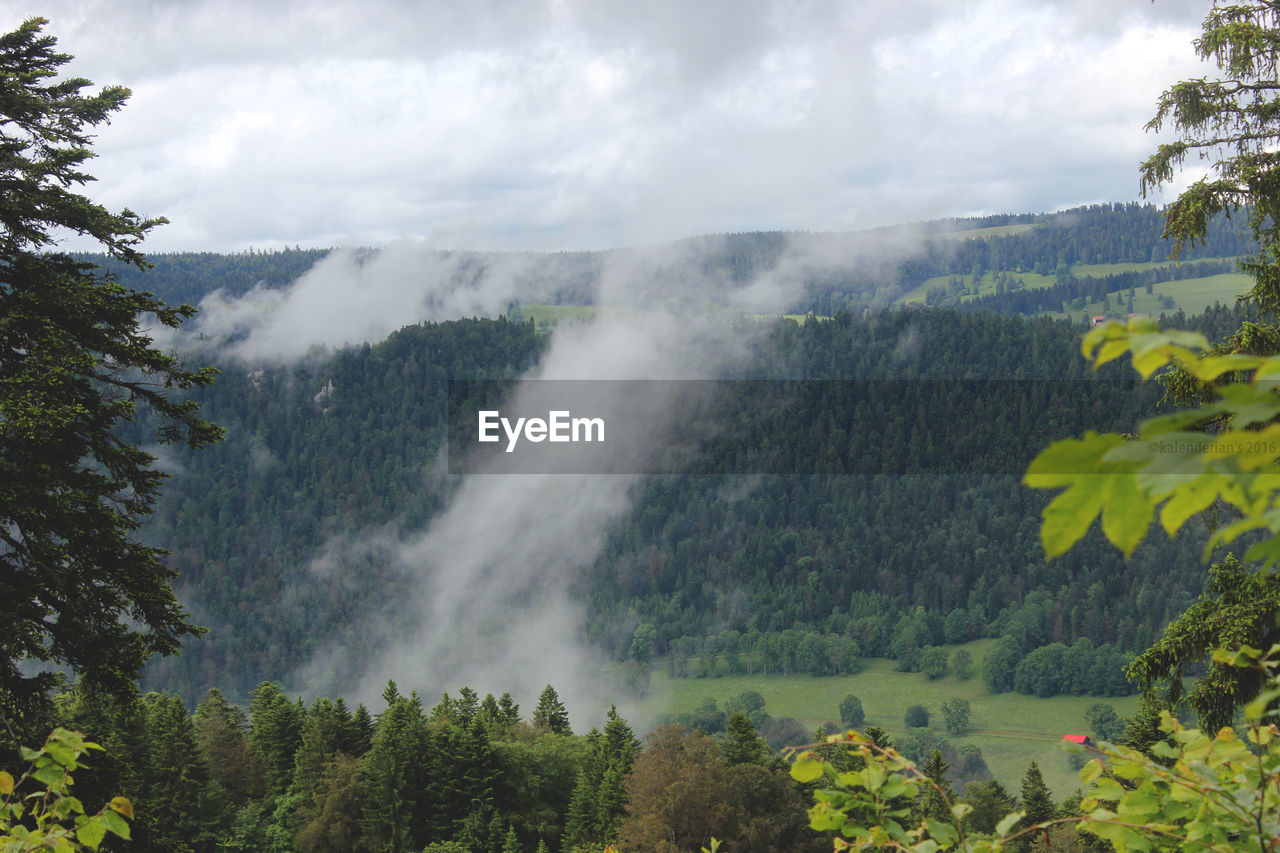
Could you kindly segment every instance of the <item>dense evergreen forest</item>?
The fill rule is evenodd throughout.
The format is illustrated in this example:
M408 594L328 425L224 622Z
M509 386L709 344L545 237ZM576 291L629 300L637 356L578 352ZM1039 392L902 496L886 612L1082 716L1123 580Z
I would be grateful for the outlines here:
M57 701L57 721L88 731L108 747L108 757L77 781L84 797L122 791L140 805L132 850L594 850L612 839L645 850L660 797L679 784L689 832L769 850L819 850L830 845L806 828L807 788L787 779L774 749L807 736L795 721L771 719L756 694L679 716L643 750L630 725L613 711L586 735L575 734L553 688L525 715L510 695L481 697L466 687L432 705L389 684L377 708L290 697L310 686L290 682L327 643L346 650L330 676L346 684L381 652L364 639L359 616L401 598L407 579L375 548L342 547L371 533L395 539L421 529L445 506L459 482L442 469L449 379L515 379L537 364L550 342L532 324L499 317L410 324L381 342L312 354L282 367L227 362L213 387L191 392L206 416L228 428L225 441L196 453L151 446L170 478L144 537L170 549L180 596L209 632L178 656L152 661L143 686L159 690L125 702L76 687ZM1062 216L935 223L922 229L924 250L875 267L814 276L800 307L832 316L807 322L743 320L766 328L738 378L778 383L785 405L751 408L752 382L729 383L730 409L747 414L685 470L647 478L596 560L573 578L590 642L619 664L618 692L645 690L647 668L662 666L674 677L856 672L866 656L891 657L902 671L930 673L971 664L937 647L992 636L982 675L991 691L1116 695L1133 691L1120 669L1204 588L1200 525L1172 540L1154 536L1126 561L1095 533L1060 559L1044 562L1037 521L1047 497L1019 485L1026 462L1052 439L1094 429L1125 430L1160 406L1160 386L1132 383L1121 366L1093 373L1079 356L1080 324L1014 315L1033 312L1014 292L952 308L887 307L904 290L933 275L1158 258L1158 216L1147 206L1094 207ZM326 254L294 250L232 256L160 255L151 273L116 270L121 279L178 301L285 286ZM899 746L920 761L942 761L974 809L972 826L982 832L1016 802L970 746L957 751L927 728L910 730ZM702 270L743 282L778 262L793 236L755 234L703 239ZM589 305L601 254L555 257L561 273L547 300ZM1240 325L1243 309L1222 307L1167 322L1221 337ZM1143 286L1144 278L1073 279L1068 273L1055 285L1062 299ZM1196 256L1217 258L1237 252L1238 233L1226 228ZM1049 797L1033 766L1018 793L1028 803ZM1149 279L1206 271L1213 259L1141 274ZM962 240L951 232L1011 224L1032 228ZM144 414L122 437L140 443L153 427ZM799 457L817 471L782 475Z
M122 793L133 803L132 840L107 839L101 850L143 853L210 853L216 849L256 853L354 853L378 851L437 853L596 853L612 842L627 851L663 850L674 832L680 849L695 849L713 835L731 849L793 853L817 853L830 848L830 838L809 829L807 811L815 785L793 782L784 759L756 731L771 720L758 693L734 698L714 737L681 723L659 727L642 746L631 725L612 709L583 733L551 685L545 687L532 711L523 711L510 695L480 697L467 687L430 705L389 682L374 710L323 697L305 705L268 681L254 689L245 710L214 688L190 712L178 696L164 692L115 699L77 687L58 698L56 722L88 732L107 749L76 773L76 796L92 802ZM1016 802L1058 808L1033 761L1016 796L990 774L974 746L952 747L925 723L914 724L896 746L952 785L965 785L968 831L988 833ZM863 725L855 696L841 710L850 725ZM791 744L826 733L782 729ZM896 745L881 728L865 729L882 746ZM836 747L825 751L836 762L849 759ZM1063 814L1073 813L1079 797L1062 803ZM902 805L928 815L929 804Z
M1131 690L1117 670L1200 592L1203 573L1194 543L1153 540L1126 563L1097 536L1052 564L1043 561L1036 531L1044 498L1017 485L1025 463L1052 438L1103 428L1125 429L1158 405L1159 389L1118 383L1123 371L1093 377L1076 351L1080 328L1064 323L934 309L842 313L819 323L777 323L741 375L750 379L842 380L803 386L823 420L756 419L736 426L756 447L787 448L825 459L824 475L723 477L688 474L653 478L575 587L589 611L588 639L615 659L641 665L663 656L673 675L852 671L861 656L890 656L914 671L928 647L985 636L1009 637L993 667L992 689L1110 694ZM537 362L547 343L530 325L498 318L413 325L378 343L313 355L287 367L224 364L216 386L195 395L208 417L228 428L228 439L197 454L161 453L160 465L173 474L146 537L169 548L184 600L211 633L179 657L154 661L146 683L175 690L191 705L211 686L242 702L262 679L288 679L332 639L352 653L338 679L359 672L367 654L356 618L379 601L396 600L404 579L372 550L334 547L374 529L398 536L420 529L441 509L456 481L440 474L447 380L516 378ZM1149 260L1161 253L1159 213L1147 205L1103 205L1051 216L952 221L921 227L925 249L890 273L899 288L935 272L1094 261ZM150 272L117 269L123 282L192 303L215 289L239 295L256 286L280 288L325 256L318 250L236 255L158 255ZM783 234L720 237L701 259L743 281L776 263L789 239ZM601 252L552 258L573 285L560 295L586 290ZM1218 336L1238 326L1239 310L1216 309L1197 319L1173 318ZM1195 254L1212 258L1241 248L1239 231L1223 226ZM849 389L882 380L914 380L888 396ZM1025 230L959 239L954 232L1013 224ZM318 576L309 567L332 551L341 565ZM759 472L787 469L776 457L757 460ZM1056 665L1069 650L1080 677ZM150 426L143 418L126 438L139 439ZM712 452L702 457L703 471L717 472ZM863 301L871 291L854 289L844 295Z
M945 275L967 278L986 273L1008 273L1012 282L1020 272L1062 276L1051 292L1039 289L964 303L966 308L1004 313L1034 313L1042 308L1054 309L1083 295L1091 297L1209 272L1209 267L1191 262L1180 266L1170 261L1160 211L1150 204L1100 204L1053 214L995 216L945 220L851 234L759 232L698 237L657 247L532 255L440 251L439 256L458 260L455 275L467 283L518 263L523 270L513 287L520 300L568 305L593 305L598 301L599 282L611 257L685 257L682 263L664 264L657 274L686 279L740 283L795 263L801 284L793 303L779 308L790 312L826 314L885 307L928 278ZM154 254L148 257L155 269L144 272L101 255L79 255L116 276L126 287L153 292L171 304L196 304L215 289L236 298L259 286L270 289L287 286L329 254L328 250L297 249L224 255L205 253ZM1184 249L1181 262L1232 259L1252 250L1245 216L1215 219L1205 241ZM1162 262L1160 272L1076 279L1070 272L1073 265ZM1232 271L1233 262L1216 260L1213 272ZM945 293L936 301L951 301Z
M846 671L857 656L894 656L911 671L927 646L1009 634L1018 649L1009 666L1039 647L1072 647L1109 662L1095 683L1007 682L1031 692L1123 692L1115 660L1150 643L1163 623L1195 599L1203 577L1198 545L1155 539L1126 562L1099 537L1047 564L1036 534L1043 498L1017 483L1025 462L1051 439L1093 428L1126 428L1157 405L1160 389L1094 377L1076 353L1080 329L1068 323L929 309L773 325L750 370L757 379L914 379L871 409L855 395L831 397L827 422L766 421L753 428L773 447L853 447L890 473L749 477L665 476L650 481L593 566L575 582L590 613L589 639L618 660L671 655L675 673ZM359 672L367 655L354 614L396 597L401 578L371 550L337 551L338 568L319 575L308 567L334 543L370 530L414 531L430 520L454 486L439 471L447 377L515 377L536 360L546 343L530 326L497 319L408 326L384 342L281 368L226 367L216 386L198 394L204 412L228 428L228 439L198 454L166 454L161 462L174 472L147 536L169 545L185 602L212 632L180 656L154 662L147 683L172 689L192 703L212 686L241 701L262 679L289 679L325 641L338 637L351 655L338 679ZM934 434L965 436L965 443L947 448L955 474L920 468L922 426L911 423L925 409L947 415ZM996 417L972 383L1011 378L1023 381L989 383L1024 394ZM1222 309L1186 324L1217 329L1239 322L1235 312ZM925 402L949 387L958 393Z

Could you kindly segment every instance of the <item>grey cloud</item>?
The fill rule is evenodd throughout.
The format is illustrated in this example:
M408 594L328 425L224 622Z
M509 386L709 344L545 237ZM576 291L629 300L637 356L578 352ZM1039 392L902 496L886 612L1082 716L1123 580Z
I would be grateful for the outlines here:
M149 240L151 251L383 243L413 237L451 248L597 249L711 232L767 229L834 230L983 212L1047 210L1097 200L1130 200L1136 193L1136 163L1152 141L1141 130L1163 85L1199 71L1189 45L1204 5L1177 0L989 0L980 3L807 0L652 4L567 0L535 3L288 2L250 8L247 0L165 3L50 0L51 30L77 58L75 73L135 88L134 102L100 135L95 198L173 220Z

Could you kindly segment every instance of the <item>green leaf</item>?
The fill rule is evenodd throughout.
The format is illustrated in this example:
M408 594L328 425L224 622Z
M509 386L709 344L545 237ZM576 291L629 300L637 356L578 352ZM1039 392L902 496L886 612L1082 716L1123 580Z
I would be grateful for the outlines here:
M91 818L76 829L76 836L79 842L92 850L97 850L107 831L104 821L97 818Z
M1202 423L1220 413L1220 408L1214 405L1207 405L1188 410L1155 417L1142 422L1140 433L1144 439L1158 437L1175 432L1182 432Z
M1260 720L1266 712L1269 705L1280 697L1280 687L1272 686L1271 688L1263 690L1258 696L1244 706L1243 710L1246 720Z
M1108 777L1103 777L1098 779L1093 789L1089 792L1092 797L1099 800L1113 802L1118 800L1125 794L1124 790L1117 781ZM1115 772L1119 773L1122 768L1117 768Z
M132 804L130 800L122 796L115 796L108 802L108 808L118 813L131 820L134 819L134 812Z
M1206 472L1189 484L1175 490L1172 497L1161 507L1160 523L1171 538L1187 520L1208 508L1219 496L1226 479L1225 475Z
M843 812L836 810L824 803L818 803L809 809L810 826L814 831L826 832L838 829L845 825L846 818Z
M0 796L7 796L13 793L14 787L14 781L12 776L6 771L0 771Z
M959 835L956 829L952 824L943 822L927 817L925 822L931 837L940 845L948 847L956 843L959 839Z
M1238 371L1251 370L1263 363L1259 357L1236 353L1231 353L1226 355L1216 356L1210 356L1196 360L1186 365L1187 369L1200 380L1207 383L1215 380L1224 373Z
M1068 488L1047 505L1042 513L1041 538L1047 559L1053 558L1066 552L1085 535L1102 510L1104 495L1093 483L1085 483Z
M1082 784L1088 786L1102 775L1102 767L1101 762L1097 759L1092 759L1080 770L1079 777Z
M1116 811L1121 814L1143 816L1156 814L1161 807L1161 802L1147 784L1128 793L1120 802Z
M1026 811L1016 811L1010 813L998 822L995 828L995 832L996 836L1001 837L1006 836L1013 827L1017 823L1026 816Z
M1280 413L1280 397L1271 392L1248 385L1226 385L1217 390L1223 401L1220 405L1223 409L1232 413L1232 427L1238 430L1248 426L1271 423Z
M797 781L803 783L814 781L822 776L824 771L824 761L810 750L800 754L790 768L790 775Z
M1129 557L1146 535L1154 518L1154 504L1139 487L1135 476L1131 474L1116 474L1107 478L1102 516L1102 529L1107 538Z
M1100 434L1090 431L1081 439L1065 439L1053 443L1039 454L1030 464L1022 482L1032 488L1050 488L1073 485L1079 481L1082 475L1100 473L1103 469L1102 460L1108 451L1125 443L1124 437L1116 434Z
M65 771L61 766L54 763L49 763L38 767L32 774L33 777L47 786L52 787L61 787L65 776Z
M106 825L107 830L120 837L126 840L130 840L130 829L128 824L123 817L115 811L111 810L106 810L101 814L102 819Z
M1245 553L1244 561L1254 563L1260 563L1263 570L1269 569L1273 565L1280 563L1280 537L1272 536L1252 545Z

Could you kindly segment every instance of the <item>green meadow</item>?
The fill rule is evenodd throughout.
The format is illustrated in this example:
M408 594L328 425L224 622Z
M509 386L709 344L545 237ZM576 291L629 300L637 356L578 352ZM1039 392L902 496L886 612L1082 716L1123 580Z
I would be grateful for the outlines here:
M1157 284L1156 289L1169 285L1187 285L1170 292L1176 298L1181 295L1186 301L1186 306L1179 300L1179 306L1188 313L1197 313L1217 301L1230 303L1241 290L1237 289L1227 294L1226 289L1237 286L1234 282L1250 280L1241 274L1224 274L1203 278ZM1076 278L1100 277L1167 266L1174 262L1166 259L1157 262L1094 264L1079 264L1072 266L1071 271ZM971 276L948 274L930 278L903 294L899 299L900 303L924 303L929 289L936 286L946 287L952 278L960 277L967 287L972 285ZM1056 275L1039 275L1033 272L1020 272L1005 270L1010 275L1022 279L1027 290L1047 288L1057 282ZM980 278L978 296L996 293L995 273L987 272ZM1074 311L1070 315L1080 317L1087 316L1086 312ZM1138 309L1135 302L1135 310L1139 313L1147 313L1147 309ZM1203 283L1203 289L1207 296L1200 296L1201 285L1195 283ZM961 298L966 301L975 297L971 294ZM1061 312L1045 312L1065 316ZM1140 287L1139 294L1145 293Z
M723 708L726 700L753 689L766 699L765 710L773 717L794 717L811 730L826 722L839 722L839 704L846 695L855 694L863 703L867 724L880 726L896 737L906 732L902 717L908 705L923 704L930 710L930 726L957 746L970 743L979 747L994 776L1015 791L1030 760L1036 760L1056 797L1063 798L1078 788L1078 773L1069 766L1069 755L1058 747L1064 734L1089 734L1084 711L1095 702L1110 703L1123 718L1137 711L1137 697L1059 696L1045 699L1014 693L990 694L983 684L980 664L991 639L955 647L969 649L975 663L973 676L963 681L951 675L930 682L923 674L895 672L893 660L870 659L861 673L850 676L744 676L670 679L661 663L654 667L649 695L638 704L641 718L656 719L663 714L692 711L711 698ZM946 735L941 712L942 703L953 696L965 699L971 703L971 729L963 736Z
M519 306L520 313L524 319L533 319L536 328L540 331L546 331L562 322L585 322L596 315L600 310L600 306L559 305L550 304L523 304Z
M924 304L929 289L936 286L946 287L952 278L960 278L967 286L971 286L972 276L948 274L929 278L900 297L898 302ZM1027 289L1038 289L1051 286L1056 283L1056 275L1039 275L1033 272L1017 273L1009 272L1012 276L1022 279ZM995 294L996 290L995 273L988 272L983 275L979 282L979 295ZM964 301L973 297L965 296Z
M1165 282L1153 285L1153 294L1149 295L1141 287L1135 291L1133 313L1157 315L1182 309L1188 315L1198 314L1216 303L1231 306L1238 296L1249 290L1253 284L1252 277L1238 273L1227 273L1202 278ZM1048 316L1084 320L1091 316L1104 314L1121 319L1127 312L1127 299L1112 296L1109 309L1100 302L1090 303L1082 309L1074 309L1066 313L1055 311L1042 312ZM1159 299L1162 294L1173 300L1174 308L1164 308Z

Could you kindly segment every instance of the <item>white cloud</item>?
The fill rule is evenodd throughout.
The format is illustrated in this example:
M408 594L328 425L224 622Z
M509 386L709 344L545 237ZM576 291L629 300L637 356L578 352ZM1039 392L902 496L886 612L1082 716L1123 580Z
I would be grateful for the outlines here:
M393 0L259 4L230 0L173 2L50 0L44 13L79 75L133 87L133 101L99 137L94 198L172 220L147 243L151 251L285 245L380 244L404 237L464 248L599 248L710 232L770 228L830 230L977 212L1040 210L1100 199L1127 200L1136 194L1136 162L1153 142L1141 129L1164 85L1198 71L1189 45L1204 4L1166 0L986 0L977 3L808 0L718 0L708 3L553 0L519 4L449 0L424 4ZM20 18L0 13L6 29Z

